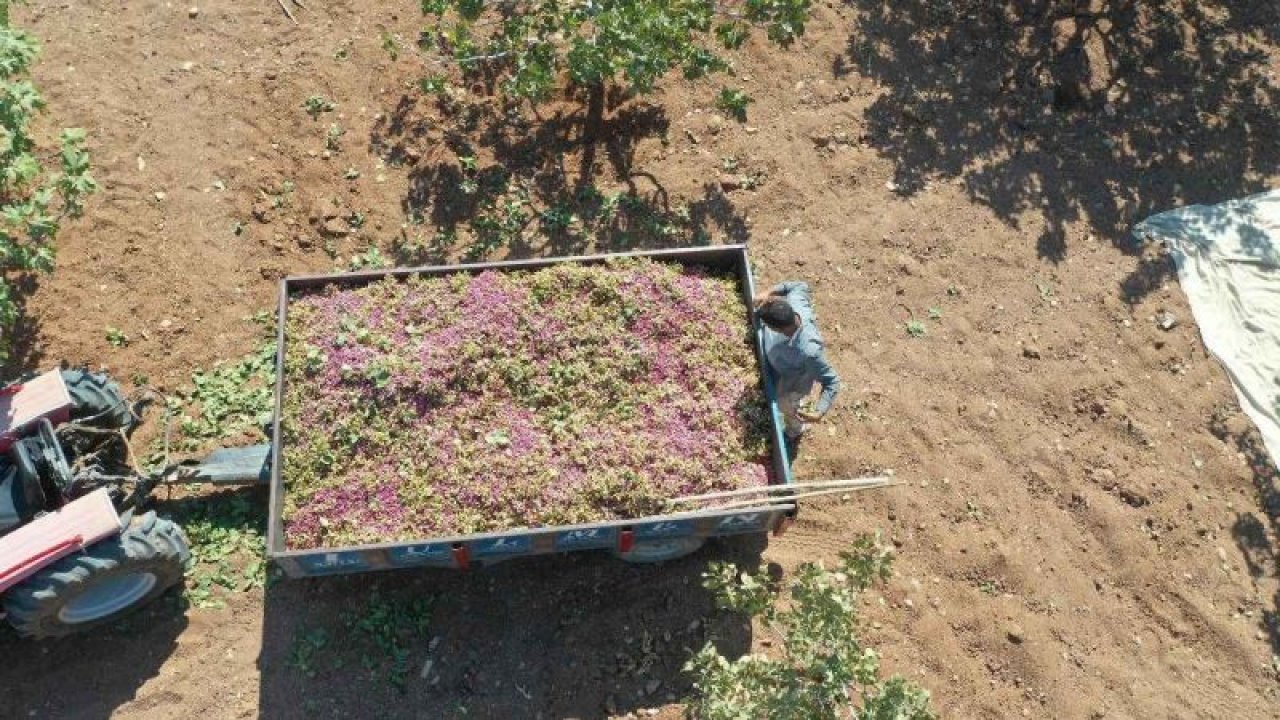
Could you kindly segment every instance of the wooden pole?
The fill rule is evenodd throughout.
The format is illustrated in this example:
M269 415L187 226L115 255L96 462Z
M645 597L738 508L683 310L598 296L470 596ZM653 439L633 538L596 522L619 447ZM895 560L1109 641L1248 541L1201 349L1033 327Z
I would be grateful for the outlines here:
M293 14L283 0L276 0L278 4L282 9L286 15L295 25L298 24L296 19Z
M842 487L855 488L868 485L874 486L891 481L888 476L875 476L865 478L843 479L810 482L785 485L772 485L723 491L675 498L667 501L671 503L697 502L722 498L746 496L764 493L774 494Z
M902 483L892 481L887 481L872 485L863 485L830 489L790 495L784 495L768 498L744 500L737 500L721 505L711 505L705 509L709 510L717 510L734 509L766 505L770 503L793 503L800 500L829 495L896 486Z

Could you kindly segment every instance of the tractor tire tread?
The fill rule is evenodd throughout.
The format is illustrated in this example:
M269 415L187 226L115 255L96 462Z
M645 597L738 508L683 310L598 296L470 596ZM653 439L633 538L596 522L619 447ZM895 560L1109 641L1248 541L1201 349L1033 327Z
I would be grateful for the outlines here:
M147 603L181 581L190 555L189 544L182 530L171 521L157 517L154 512L148 512L133 521L129 528L117 535L60 559L9 590L3 598L9 621L21 635L39 638L60 636L110 622ZM59 618L60 609L95 577L128 566L145 568L157 576L156 586L136 603L108 616L73 625L62 622Z
M73 421L87 421L97 427L123 429L127 432L133 429L135 419L118 384L102 373L95 373L82 369L62 371L62 377L72 401L71 417Z

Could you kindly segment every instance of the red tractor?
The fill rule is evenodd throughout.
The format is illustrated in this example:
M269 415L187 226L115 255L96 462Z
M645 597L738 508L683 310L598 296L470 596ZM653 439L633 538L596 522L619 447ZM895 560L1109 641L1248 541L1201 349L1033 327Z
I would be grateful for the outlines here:
M181 580L190 554L186 537L177 525L142 509L158 479L137 468L128 442L142 408L121 393L119 386L103 375L76 370L47 372L0 388L0 597L7 619L21 634L34 637L61 636L106 623L154 599Z

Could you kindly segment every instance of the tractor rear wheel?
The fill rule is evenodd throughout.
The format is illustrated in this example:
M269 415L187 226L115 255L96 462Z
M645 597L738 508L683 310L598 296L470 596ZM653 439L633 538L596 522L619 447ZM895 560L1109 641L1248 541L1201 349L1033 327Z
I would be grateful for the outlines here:
M39 638L58 637L106 624L148 603L182 580L185 566L190 554L186 537L177 525L148 512L121 533L59 560L8 591L3 598L8 620L21 635Z
M72 401L71 417L72 421L107 429L120 429L130 433L136 420L118 384L105 374L76 369L62 371L62 377Z

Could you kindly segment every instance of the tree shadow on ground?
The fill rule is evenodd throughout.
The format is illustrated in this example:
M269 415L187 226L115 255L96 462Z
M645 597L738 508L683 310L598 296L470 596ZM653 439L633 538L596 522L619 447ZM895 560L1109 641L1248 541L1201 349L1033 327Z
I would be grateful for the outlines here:
M3 689L0 716L18 718L105 718L113 716L121 706L134 700L140 687L158 675L161 667L178 648L177 639L187 627L186 602L180 588L171 590L146 606L112 624L63 638L38 641L19 637L5 622L0 624L0 685Z
M8 286L8 291L16 309L16 314L11 330L7 332L0 330L0 345L4 345L9 357L0 363L0 383L36 366L45 359L38 345L38 325L36 319L27 312L26 301L39 286L38 276L27 274L3 280Z
M715 183L704 184L700 198L673 198L657 178L635 167L636 148L644 139L664 142L670 125L662 108L613 93L599 119L590 119L586 103L574 96L532 110L494 97L407 94L373 127L370 148L390 163L409 165L409 189L401 207L411 221L393 251L398 264L440 263L459 255L463 260L476 260L499 254L511 258L710 244L714 230L735 242L746 242L746 221Z
M924 191L931 180L957 180L972 199L989 207L1013 228L1040 217L1045 227L1036 240L1039 256L1054 264L1066 258L1072 227L1078 222L1132 255L1142 251L1129 240L1128 227L1147 215L1185 203L1215 202L1263 190L1266 177L1280 168L1280 88L1270 73L1268 52L1280 39L1280 4L1239 0L1139 2L1135 0L907 1L849 0L859 16L858 28L832 69L838 77L854 71L875 79L888 90L867 109L865 141L894 163L897 192L907 196ZM1121 290L1134 302L1173 271L1167 260L1146 258Z
M1210 430L1219 440L1232 443L1245 458L1251 471L1260 515L1252 511L1239 513L1230 530L1243 555L1250 575L1255 578L1280 574L1280 554L1277 554L1275 542L1280 536L1280 472L1271 459L1256 428L1238 411L1225 409L1217 411L1210 422ZM1280 592L1272 600L1272 607L1261 609L1261 620L1270 642L1274 654L1280 655Z
M758 567L764 540L759 535L715 541L696 554L658 565L628 565L600 552L517 559L467 572L448 570L402 570L378 574L278 581L267 588L261 670L260 714L272 718L361 717L596 718L676 701L689 692L690 678L681 670L684 663L709 640L729 657L750 651L751 625L745 616L715 611L710 595L701 586L701 574L710 560L731 560L745 569Z

